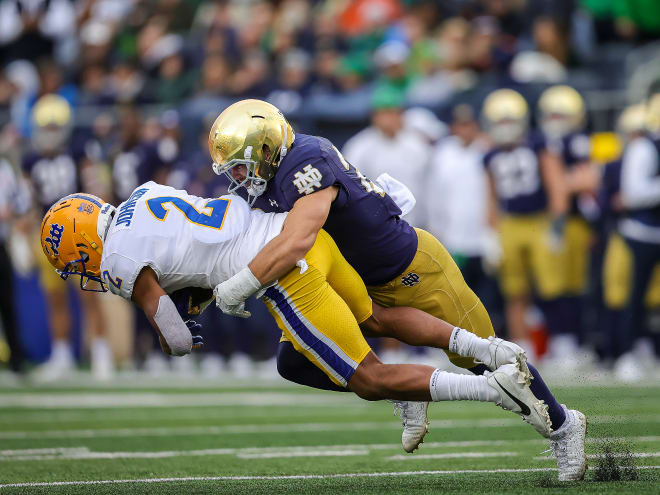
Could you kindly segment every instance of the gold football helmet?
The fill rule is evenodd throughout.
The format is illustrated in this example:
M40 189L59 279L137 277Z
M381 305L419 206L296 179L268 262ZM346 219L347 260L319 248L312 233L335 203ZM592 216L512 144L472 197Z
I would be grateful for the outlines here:
M624 109L618 118L616 127L618 132L626 142L628 141L633 134L646 132L647 118L646 104L640 102L639 104L631 105L625 108Z
M528 121L529 117L528 106L524 98L516 91L509 89L500 89L491 93L486 99L483 106L482 115L484 126L487 132L496 144L505 146L514 144L520 141L524 136L528 128Z
M58 95L52 94L48 94L41 97L35 104L31 116L33 128L32 141L34 146L37 151L46 153L58 150L62 147L71 134L72 126L72 111L70 105L65 99Z
M105 292L107 288L103 282L100 270L104 238L114 215L115 209L112 205L91 194L73 194L65 197L54 204L46 213L41 225L41 244L44 254L64 281L71 275L80 276L80 289ZM94 281L100 283L100 288L87 288L89 281Z
M229 189L230 194L242 186L246 188L249 196L248 201L250 205L265 191L268 182L274 175L279 165L296 138L293 129L281 112L274 106L264 101L252 99L240 101L228 107L217 118L211 128L208 141L210 154L212 158L214 172L219 175L225 174L231 182ZM240 165L247 167L245 177L239 180L233 177L231 169Z
M543 92L539 100L538 106L540 114L540 124L543 131L546 136L552 139L559 139L570 133L579 131L583 129L585 122L586 114L585 105L582 97L574 88L564 85L557 85L549 88Z

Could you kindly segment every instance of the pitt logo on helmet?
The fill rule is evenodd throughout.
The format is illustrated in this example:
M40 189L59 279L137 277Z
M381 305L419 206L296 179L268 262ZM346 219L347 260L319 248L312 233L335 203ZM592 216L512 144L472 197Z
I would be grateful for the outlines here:
M56 223L50 224L49 237L45 238L44 242L50 246L55 256L59 255L59 249L64 228L63 226ZM48 247L44 245L47 255L48 253Z
M105 203L98 197L87 194L73 194L63 198L52 206L43 218L41 229L41 244L44 253L64 281L71 275L80 276L80 285L83 290L106 291L106 287L102 280L100 270L103 242L115 212L114 206ZM99 283L99 288L86 288L90 280Z

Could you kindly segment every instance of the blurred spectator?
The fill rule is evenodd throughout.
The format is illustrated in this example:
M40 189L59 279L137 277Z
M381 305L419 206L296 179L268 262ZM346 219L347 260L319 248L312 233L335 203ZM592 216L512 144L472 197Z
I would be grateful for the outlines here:
M435 235L449 251L461 270L468 285L479 295L485 276L482 267L482 259L485 232L487 224L487 205L488 191L487 178L482 161L487 148L487 143L482 136L472 108L464 104L455 107L452 112L451 135L439 142L434 151L426 182L426 191L424 204L429 231Z
M311 80L311 59L307 53L298 49L293 49L284 54L281 61L279 70L277 88L268 95L267 100L279 108L283 113L288 114L297 112L301 110L303 103L303 99L309 91Z
M408 186L417 199L418 204L423 204L425 200L425 176L428 166L432 147L415 132L405 129L403 125L403 97L397 90L384 85L376 91L372 100L372 113L371 126L361 131L347 142L343 150L346 160L372 181L384 172ZM405 217L411 224L420 227L425 226L425 217L423 208L415 208Z

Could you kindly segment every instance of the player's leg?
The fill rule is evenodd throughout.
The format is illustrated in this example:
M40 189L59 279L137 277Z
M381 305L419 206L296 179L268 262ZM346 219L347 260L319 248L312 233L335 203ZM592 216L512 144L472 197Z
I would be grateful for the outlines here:
M86 326L88 330L88 339L90 351L90 361L93 376L97 379L102 380L110 380L114 371L114 367L112 351L106 338L106 327L101 306L102 303L101 298L105 296L98 293L86 291L79 291L84 310Z

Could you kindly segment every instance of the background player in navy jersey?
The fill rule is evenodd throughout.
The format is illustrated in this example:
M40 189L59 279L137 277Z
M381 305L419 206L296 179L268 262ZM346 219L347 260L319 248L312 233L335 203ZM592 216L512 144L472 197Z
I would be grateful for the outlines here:
M578 92L570 86L561 85L551 87L543 92L538 103L540 126L548 148L560 159L566 178L565 182L569 196L569 206L563 236L564 259L561 265L564 277L561 300L557 306L561 316L561 323L552 336L549 359L566 372L587 361L584 354L579 353L578 348L583 319L584 296L586 292L593 234L587 219L593 218L596 210L595 196L600 174L590 159L591 146L589 136L585 133L586 111L584 101Z
M495 145L484 157L484 165L488 171L490 188L489 223L498 233L502 251L498 272L500 287L505 298L507 325L510 337L529 352L533 353L526 321L526 313L534 290L545 306L548 323L551 331L562 324L555 309L563 288L562 266L563 232L568 203L561 164L557 156L549 151L542 136L530 133L528 106L521 95L511 89L500 89L490 94L485 102L482 113L486 130Z
M209 134L209 147L216 173L226 173L232 182L231 191L247 190L248 202L267 211L289 211L287 222L282 232L267 244L243 271L215 288L216 303L224 312L247 317L243 309L245 300L269 283L279 278L299 262L315 242L318 233L322 227L333 237L344 256L363 279L374 302L386 307L359 324L366 335L394 337L406 343L449 349L451 362L480 374L486 370L471 359L461 358L453 353L473 344L475 336L494 337L492 325L484 306L466 284L448 252L434 237L422 230L413 228L400 218L402 212L386 191L348 163L331 143L324 138L293 133L292 128L276 107L258 100L244 100L229 107L217 118ZM533 393L549 406L552 431L551 442L557 455L561 479L581 479L585 472L584 439L586 420L579 411L570 411L558 404L534 368L530 366ZM278 366L284 377L311 386L321 386L306 380L310 366L287 371L282 349ZM405 418L422 425L425 433L427 403L405 403L412 416ZM388 308L394 306L410 306L439 318L431 322L420 312L409 311L408 318L391 319ZM517 348L506 342L508 349Z
M71 138L72 124L72 109L65 99L52 93L39 98L32 111L31 151L23 157L23 171L33 186L35 205L41 214L62 196L88 188L83 183L80 163L84 156L83 151L74 149ZM35 377L40 380L55 380L74 369L74 360L70 342L71 320L69 310L67 286L59 282L59 277L48 264L43 262L43 256L37 254L40 270L40 281L47 297L50 327L53 339L51 356L47 362L35 372ZM90 346L92 370L98 379L108 379L112 372L112 354L105 338L105 321L102 316L98 295L91 293L80 293L92 337Z

